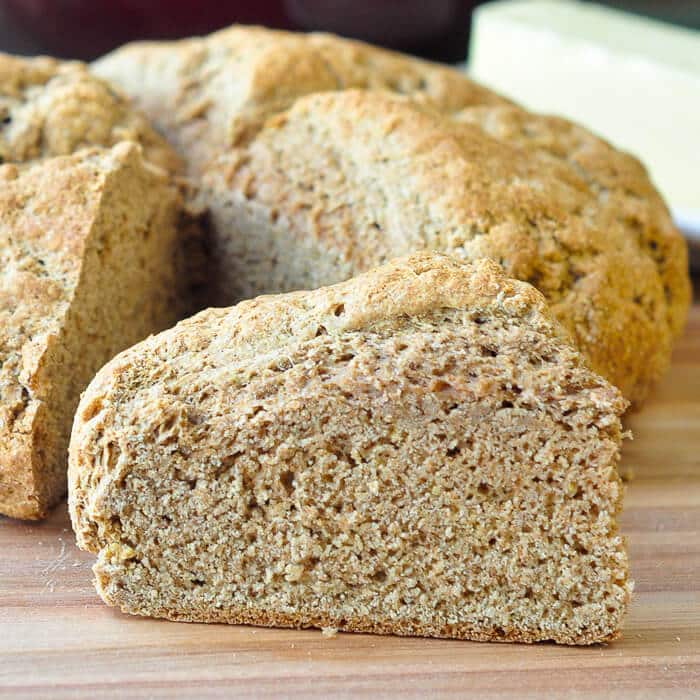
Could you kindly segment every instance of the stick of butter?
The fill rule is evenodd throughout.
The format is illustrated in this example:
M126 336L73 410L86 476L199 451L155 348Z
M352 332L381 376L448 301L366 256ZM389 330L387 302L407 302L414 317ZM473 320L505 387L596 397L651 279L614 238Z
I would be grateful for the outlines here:
M473 20L469 70L474 78L535 111L557 114L582 123L617 146L640 157L670 205L679 226L692 233L700 234L700 32L687 30L588 3L566 0L506 0L479 6Z

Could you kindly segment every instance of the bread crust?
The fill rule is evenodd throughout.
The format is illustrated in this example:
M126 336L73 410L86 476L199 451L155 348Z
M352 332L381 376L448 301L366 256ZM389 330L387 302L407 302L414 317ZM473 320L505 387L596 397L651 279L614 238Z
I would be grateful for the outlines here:
M223 151L250 137L267 118L288 108L299 97L313 93L353 88L400 92L450 113L469 105L510 104L508 100L469 80L455 70L362 43L323 33L301 34L263 28L235 25L204 37L197 37L171 42L138 42L126 45L92 64L92 71L124 90L151 119L185 158L191 172L200 173Z
M574 635L557 637L555 641L545 635L538 635L512 627L501 628L497 631L488 631L465 624L430 625L408 620L397 623L356 616L338 617L313 613L288 614L280 612L241 606L233 609L205 612L196 615L184 614L165 608L160 609L136 610L124 606L100 587L100 572L96 571L98 591L105 602L115 607L121 607L122 612L148 617L162 618L175 622L232 624L301 629L330 629L346 632L445 639L456 639L483 642L518 643L531 644L546 641L554 641L559 644L577 646L610 643L621 637L621 631L617 629L604 636L596 635Z
M182 162L164 139L155 132L143 114L132 108L127 99L107 83L91 74L84 63L60 61L49 57L26 58L0 53L0 163L19 163L49 157L69 155L80 149L93 146L110 147L122 141L130 141L140 145L147 161L174 174L182 169Z

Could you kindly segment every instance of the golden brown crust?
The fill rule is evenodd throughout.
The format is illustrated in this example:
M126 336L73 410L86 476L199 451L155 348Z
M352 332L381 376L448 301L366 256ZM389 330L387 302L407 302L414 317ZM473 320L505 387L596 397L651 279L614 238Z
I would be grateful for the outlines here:
M590 193L597 199L601 210L598 214L602 221L601 226L621 227L635 239L643 252L654 260L664 287L664 294L667 304L668 324L674 338L681 334L685 322L690 295L686 242L673 224L665 203L653 185L643 165L634 157L615 148L578 125L561 118L531 114L522 109L508 106L489 108L474 108L455 113L454 119L479 125L487 134L500 141L514 145L540 157L547 156L566 165L584 180Z
M96 369L117 350L175 321L181 308L174 271L177 259L175 227L180 205L178 192L168 184L162 171L152 170L142 162L139 146L123 143L110 150L85 150L74 156L50 158L31 165L0 165L0 209L3 213L0 240L0 512L17 518L41 518L66 491L65 454L72 413L81 391ZM141 293L150 297L135 302L133 295ZM154 260L140 259L152 251Z
M224 150L249 137L267 117L288 108L297 98L311 93L352 88L379 90L410 94L416 99L449 112L471 105L510 104L507 100L465 78L458 72L445 67L328 34L299 34L256 27L233 26L206 37L186 39L175 42L142 42L126 45L93 64L92 71L123 89L151 118L158 127L186 158L190 168L199 173Z
M177 172L181 167L181 162L172 149L153 129L142 114L132 108L126 99L105 82L90 74L84 64L77 62L62 62L48 57L22 58L0 53L0 163L23 162L36 159L70 154L81 148L92 146L112 146L121 141L132 141L142 146L146 160L171 172Z
M93 68L131 94L185 157L191 170L208 180L199 204L212 210L224 289L231 286L227 274L242 281L242 296L336 282L399 254L427 247L471 258L487 255L501 261L508 274L533 283L543 292L594 368L616 384L639 405L668 366L673 338L682 331L690 298L686 245L640 163L569 121L530 114L476 84L457 71L328 35L299 35L256 28L233 27L202 39L129 45L100 60ZM429 202L414 222L400 210L388 211L376 195L376 190L396 197L407 188ZM252 260L275 257L269 249L277 240L293 239L298 253L280 251L280 269L245 270L235 255L248 250ZM324 96L317 93L356 89L404 94L422 109L363 91ZM377 212L387 220L382 230L356 224ZM318 173L337 172L337 192L324 191L326 181ZM376 176L355 182L354 162ZM443 226L443 232L431 236L416 230ZM285 168L276 169L274 157L288 158ZM314 271L296 257L313 258ZM342 200L342 177L351 182ZM293 179L290 172L304 174L303 184ZM216 304L232 303L231 297L218 297ZM446 117L429 116L430 109ZM223 153L223 164L213 162Z

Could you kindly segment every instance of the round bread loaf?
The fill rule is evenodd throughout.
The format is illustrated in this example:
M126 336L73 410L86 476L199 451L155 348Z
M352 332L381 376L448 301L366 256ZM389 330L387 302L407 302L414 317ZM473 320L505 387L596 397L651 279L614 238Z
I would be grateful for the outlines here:
M683 327L690 296L686 246L640 162L566 120L531 114L468 79L460 72L329 35L299 35L256 28L233 27L203 39L129 45L100 60L93 68L129 93L186 158L191 173L204 181L198 204L212 214L214 304L223 305L257 294L307 288L340 281L397 255L426 247L469 259L489 255L509 274L533 284L542 292L592 366L638 404L669 365L672 341Z

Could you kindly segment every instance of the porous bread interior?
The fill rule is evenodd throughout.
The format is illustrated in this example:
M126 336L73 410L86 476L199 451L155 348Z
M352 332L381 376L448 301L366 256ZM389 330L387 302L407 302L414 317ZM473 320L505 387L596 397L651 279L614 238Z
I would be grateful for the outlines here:
M41 518L66 492L66 451L73 417L81 393L98 369L119 351L154 332L172 325L183 314L182 254L177 226L179 196L163 176L144 167L138 146L123 143L111 150L96 150L27 166L2 165L3 200L13 203L0 229L2 262L0 276L0 512L18 518Z
M80 546L99 553L95 571L101 597L128 612L181 620L297 626L329 626L349 630L480 639L592 643L616 637L630 593L624 544L614 524L622 493L617 471L623 401L615 390L587 369L539 313L509 314L479 303L462 310L441 305L417 315L401 314L339 329L337 321L355 313L351 299L333 295L326 315L288 315L281 297L275 322L275 296L228 310L210 310L122 354L101 371L80 404L71 446L71 513ZM303 308L313 306L311 295L287 295ZM274 338L275 328L284 328L282 340Z

